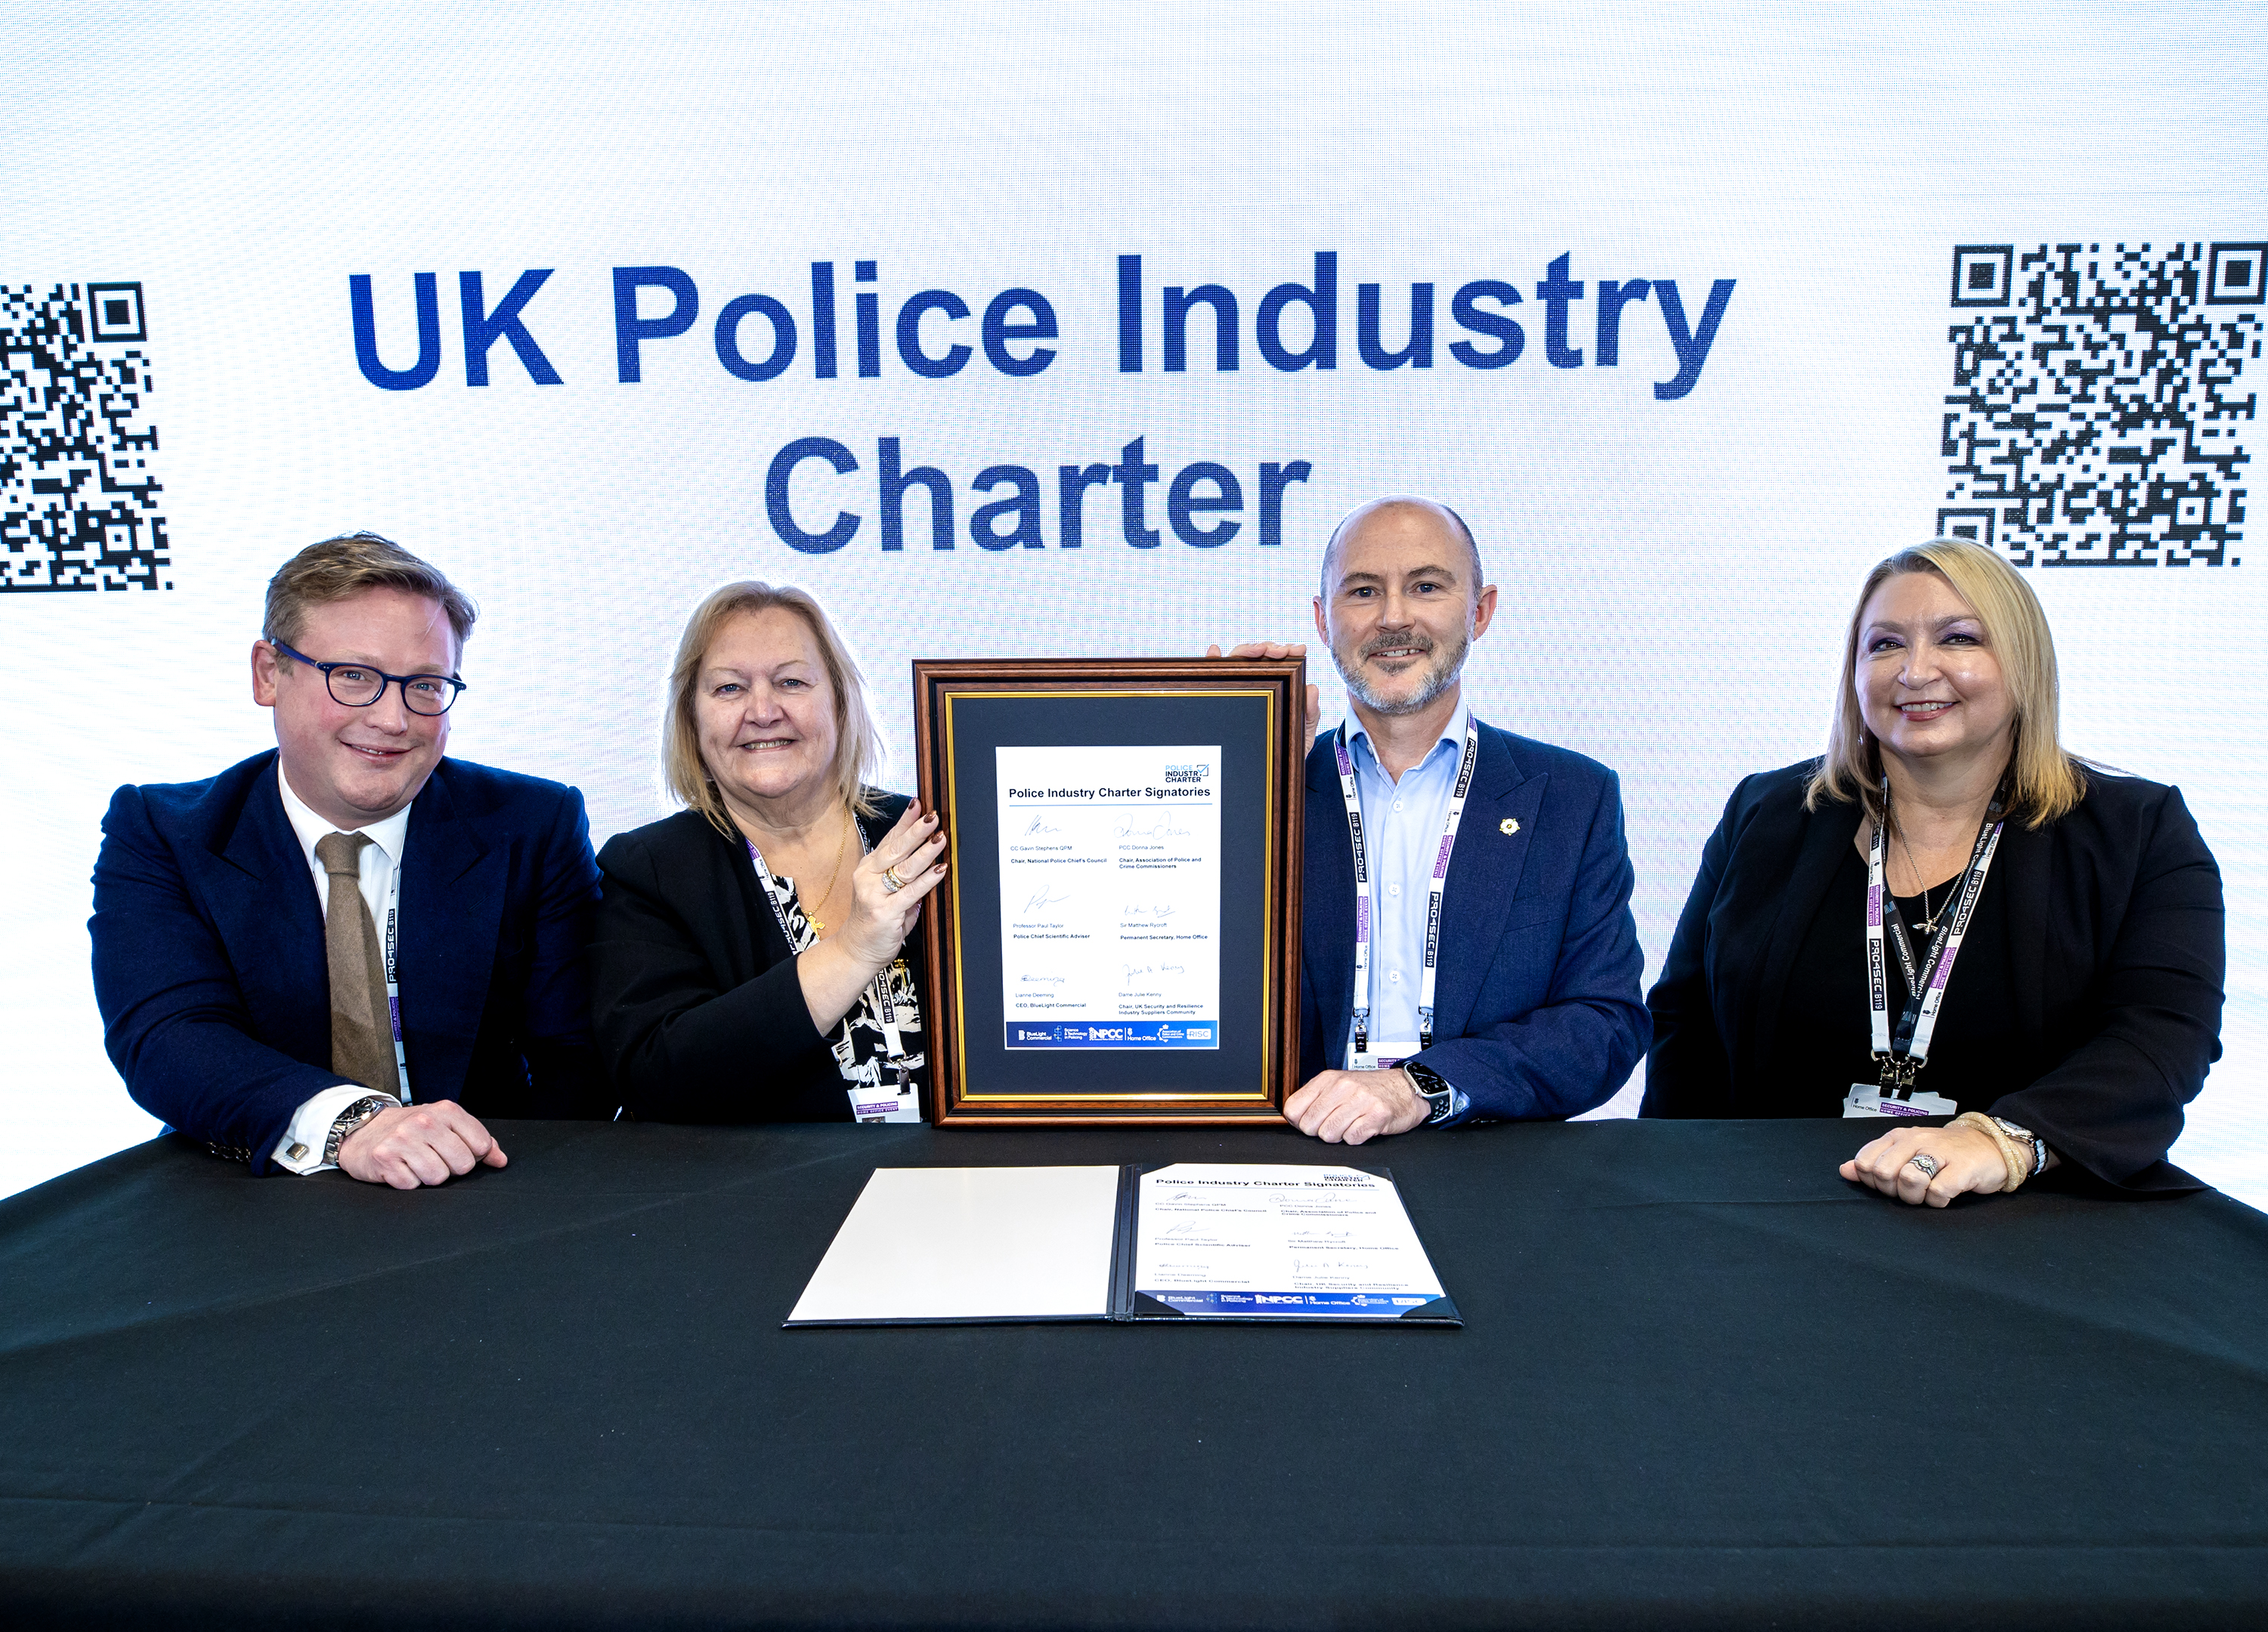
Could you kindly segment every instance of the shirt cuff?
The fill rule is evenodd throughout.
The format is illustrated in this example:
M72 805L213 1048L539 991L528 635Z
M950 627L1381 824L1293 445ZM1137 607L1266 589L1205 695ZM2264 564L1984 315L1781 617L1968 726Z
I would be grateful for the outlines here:
M336 1165L322 1160L330 1127L350 1103L371 1096L372 1090L357 1084L343 1084L317 1093L301 1104L269 1158L273 1164L295 1174L306 1175L330 1169Z

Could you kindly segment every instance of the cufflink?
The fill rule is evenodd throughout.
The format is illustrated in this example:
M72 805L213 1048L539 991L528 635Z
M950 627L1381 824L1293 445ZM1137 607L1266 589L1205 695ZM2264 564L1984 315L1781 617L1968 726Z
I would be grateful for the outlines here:
M1520 825L1516 819L1506 818L1499 824L1499 832L1508 837L1519 832Z
M304 1159L308 1153L309 1147L303 1143L295 1142L288 1149L287 1155L290 1159L296 1161Z

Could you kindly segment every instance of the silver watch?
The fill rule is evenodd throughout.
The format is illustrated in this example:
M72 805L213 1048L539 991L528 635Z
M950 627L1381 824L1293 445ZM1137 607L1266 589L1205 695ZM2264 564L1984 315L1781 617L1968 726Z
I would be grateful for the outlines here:
M2003 1133L2012 1139L2029 1145L2032 1151L2031 1176L2037 1176L2043 1169L2047 1150L2044 1140L2031 1131L2008 1120L1995 1115L1992 1119Z
M391 1096L372 1094L356 1100L348 1105L332 1124L325 1143L322 1165L335 1165L341 1145L352 1133L386 1109L395 1108L401 1102Z

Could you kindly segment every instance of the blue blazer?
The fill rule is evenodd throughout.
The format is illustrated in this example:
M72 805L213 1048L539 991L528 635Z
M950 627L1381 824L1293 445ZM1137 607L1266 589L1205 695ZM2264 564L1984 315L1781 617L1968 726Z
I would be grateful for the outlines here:
M93 877L92 973L109 1055L139 1105L175 1128L263 1172L298 1104L339 1082L330 1065L328 985L323 917L312 874L282 805L273 749L200 783L121 787L112 799ZM608 1115L591 1047L581 959L599 888L581 795L572 788L445 757L416 798L404 842L399 977L406 1061L417 1099L457 1099L482 1118Z
M1472 1118L1565 1118L1602 1104L1623 1084L1646 1048L1650 1026L1639 988L1644 962L1630 905L1633 885L1616 775L1594 760L1482 724L1475 777L1445 885L1434 1046L1418 1056L1467 1096ZM1328 736L1320 736L1307 764L1301 1077L1341 1066L1352 1011L1355 882L1342 792Z

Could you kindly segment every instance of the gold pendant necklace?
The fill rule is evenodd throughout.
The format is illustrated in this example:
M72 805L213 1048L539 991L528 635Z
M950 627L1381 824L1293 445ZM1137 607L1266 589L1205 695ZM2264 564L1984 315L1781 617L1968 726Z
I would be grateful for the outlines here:
M836 884L846 849L849 829L849 820L846 813L845 824L838 842L838 848L827 885L820 896L814 901L804 903L804 914L814 934L822 935L827 932L828 926L815 909L818 904L828 901Z

